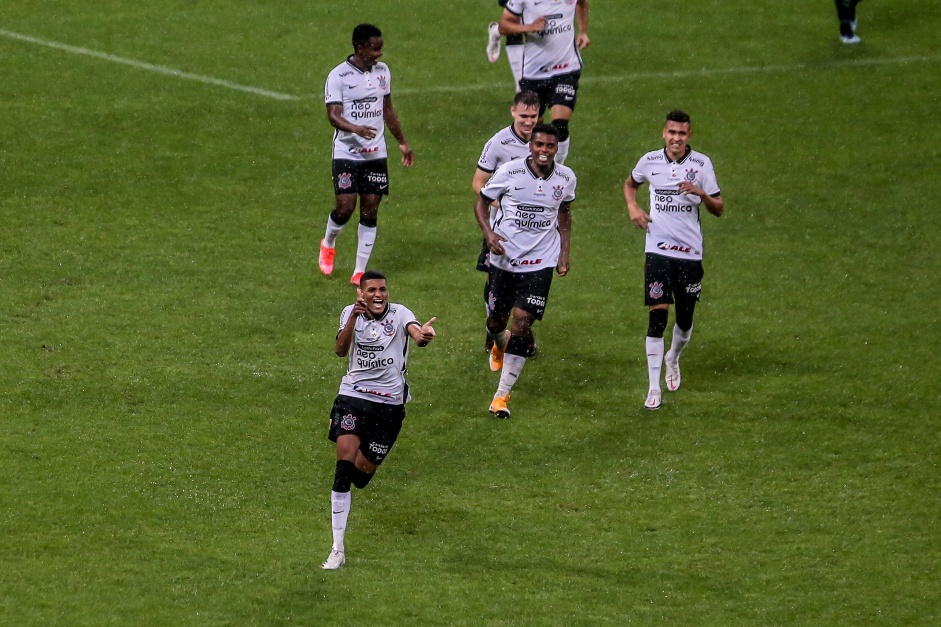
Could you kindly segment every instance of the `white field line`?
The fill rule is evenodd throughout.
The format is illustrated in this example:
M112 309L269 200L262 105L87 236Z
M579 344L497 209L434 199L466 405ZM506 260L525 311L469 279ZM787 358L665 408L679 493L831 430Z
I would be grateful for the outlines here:
M809 64L786 64L721 68L706 68L689 70L642 72L619 75L597 76L588 75L580 79L580 84L607 83L629 83L635 81L650 79L669 79L707 77L724 75L745 74L780 73L886 65L898 65L928 63L941 61L941 55L926 55L889 58L857 59ZM476 84L456 86L436 86L415 88L397 89L395 93L407 95L432 92L440 93L482 91L486 90L505 89L506 83L499 84ZM512 84L512 79L508 76L508 82Z
M208 84L280 100L298 100L299 96L271 91L255 87L242 85L225 80L182 71L168 67L130 59L92 50L28 36L6 30L0 29L0 36L70 53L92 57L182 79Z
M628 83L641 80L654 79L658 80L744 74L779 73L887 65L921 64L941 61L941 55L925 55L889 58L855 59L809 64L786 64L648 72L642 72L619 75L599 76L586 75L580 82L584 84L601 83ZM1 29L0 36L75 54L88 56L182 79L204 83L284 101L289 101L318 97L314 95L301 96L272 91L162 66L52 41L41 39ZM412 95L430 93L459 93L506 89L507 82L496 83L402 88L395 90L396 95Z

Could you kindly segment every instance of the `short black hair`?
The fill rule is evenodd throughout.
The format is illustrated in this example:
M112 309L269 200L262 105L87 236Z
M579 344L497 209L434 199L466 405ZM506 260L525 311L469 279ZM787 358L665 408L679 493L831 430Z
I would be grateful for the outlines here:
M689 114L684 111L680 109L675 109L666 115L665 122L673 121L673 122L690 124L691 122Z
M559 132L557 128L553 125L544 123L541 123L534 126L531 132L531 138L535 138L537 133L545 134L554 136L558 141L559 137Z
M366 270L362 275L360 279L360 287L366 280L387 280L385 276L382 272L375 270Z
M521 105L539 108L541 104L538 94L532 91L528 91L524 90L517 93L514 98L513 103L514 107Z
M353 31L352 36L352 43L354 50L359 46L363 46L367 45L370 39L374 37L382 37L382 34L379 28L374 25L365 23L356 26Z

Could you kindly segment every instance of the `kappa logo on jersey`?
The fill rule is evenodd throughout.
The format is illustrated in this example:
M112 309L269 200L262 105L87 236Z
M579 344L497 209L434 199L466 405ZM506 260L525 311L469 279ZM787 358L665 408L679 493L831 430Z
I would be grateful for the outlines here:
M338 181L337 186L341 189L349 189L352 185L352 175L349 173L340 173L338 176Z
M654 282L649 285L649 294L650 298L654 299L658 299L663 297L664 293L663 284L659 282Z
M685 176L686 180L690 182L695 182L698 172L697 170L691 168L685 170Z
M560 185L556 186L553 186L552 196L554 200L559 200L563 197L564 191L564 185Z
M340 426L343 430L350 431L354 430L356 427L356 417L352 414L346 414L341 418L340 422Z
M665 242L657 242L657 248L664 250L686 253L690 253L692 249L687 246L681 246L676 244L672 244Z

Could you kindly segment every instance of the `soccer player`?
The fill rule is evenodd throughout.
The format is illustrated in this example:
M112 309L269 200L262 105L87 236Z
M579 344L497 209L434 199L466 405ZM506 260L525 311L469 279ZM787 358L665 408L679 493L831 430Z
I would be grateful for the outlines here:
M691 135L690 116L683 111L675 110L667 114L662 135L666 147L647 153L641 158L624 184L624 194L631 222L638 228L646 230L645 259L645 303L650 308L646 343L649 389L644 408L657 410L661 404L660 380L662 364L666 363L666 383L668 391L677 391L681 382L679 357L691 338L694 308L701 295L703 272L703 237L700 219L700 206L704 205L709 212L717 217L723 215L724 207L712 162L707 156L690 148L688 142ZM664 356L664 333L667 323L670 304L675 304L676 312L670 351ZM637 190L645 183L649 184L650 198L648 215L637 203Z
M472 188L476 197L498 167L504 163L517 159L524 159L530 155L529 143L532 129L537 123L539 115L539 97L533 92L517 92L510 109L510 113L513 120L511 125L497 132L485 145L477 165L472 184ZM484 290L484 302L489 316L490 309L489 270L489 250L485 240L476 266L478 270L489 274ZM492 342L488 335L486 347L488 351L492 348Z
M587 33L589 6L588 0L508 0L499 23L499 32L505 36L525 35L523 77L519 82L519 89L537 92L541 101L541 116L548 108L552 125L558 129L560 141L556 163L564 163L570 148L569 123L576 104L578 87L582 66L580 52L591 43Z
M857 44L862 42L856 31L857 22L856 13L856 6L862 0L835 0L836 9L840 27L840 35L842 43L847 44Z
M322 567L327 570L340 569L346 562L344 541L351 504L351 484L361 489L366 487L396 441L405 417L404 404L411 398L405 377L410 337L420 348L435 339L434 316L422 326L411 311L403 305L390 302L386 278L382 273L370 270L364 272L358 289L356 302L344 308L341 316L335 351L340 358L349 355L349 365L332 408L329 439L336 443L337 462L331 495L332 511L333 547Z
M388 127L399 144L402 165L409 168L414 162L414 154L403 133L391 97L391 75L387 65L379 61L383 53L383 39L381 31L372 24L360 24L353 29L352 40L354 53L329 73L325 86L325 101L328 118L334 130L332 171L336 206L328 218L325 236L320 244L319 267L323 275L331 275L334 268L336 240L353 214L358 196L360 205L356 261L350 283L358 286L362 274L366 268L376 239L378 207L383 196L389 193L386 143L383 128Z
M568 274L570 267L571 203L575 200L576 176L571 169L554 161L559 146L558 131L553 125L539 124L531 129L530 156L523 160L514 160L500 166L480 192L475 202L474 212L490 252L490 273L491 305L486 324L488 334L494 342L490 357L490 370L501 371L498 387L490 406L490 412L496 417L507 418L511 415L508 405L511 390L517 381L535 344L532 329L533 324L544 316L554 269L560 277ZM500 204L491 221L490 206L495 200ZM513 316L512 328L506 331L511 312Z
M509 64L514 81L514 86L517 92L520 92L519 82L522 77L523 51L524 36L520 34L506 36L506 51ZM488 27L488 35L487 54L490 62L494 63L499 59L501 42L501 36L498 22L491 22ZM498 0L499 7L505 7L508 0Z

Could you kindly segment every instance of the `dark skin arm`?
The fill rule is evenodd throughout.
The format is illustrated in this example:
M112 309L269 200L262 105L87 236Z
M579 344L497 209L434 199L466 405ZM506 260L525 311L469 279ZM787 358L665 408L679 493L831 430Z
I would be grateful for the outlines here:
M415 158L413 152L408 143L401 128L399 120L391 99L391 95L385 95L383 102L383 113L386 125L399 144L399 148L402 155L402 165L405 167L411 167L414 163Z
M503 255L505 251L500 242L507 241L503 237L494 232L490 226L489 222L490 210L488 202L479 193L476 198L474 208L475 216L481 229L489 250L494 254L499 255Z
M570 271L570 242L572 219L570 206L571 202L563 202L559 208L559 224L558 228L561 238L561 250L556 269L559 276L564 276Z

